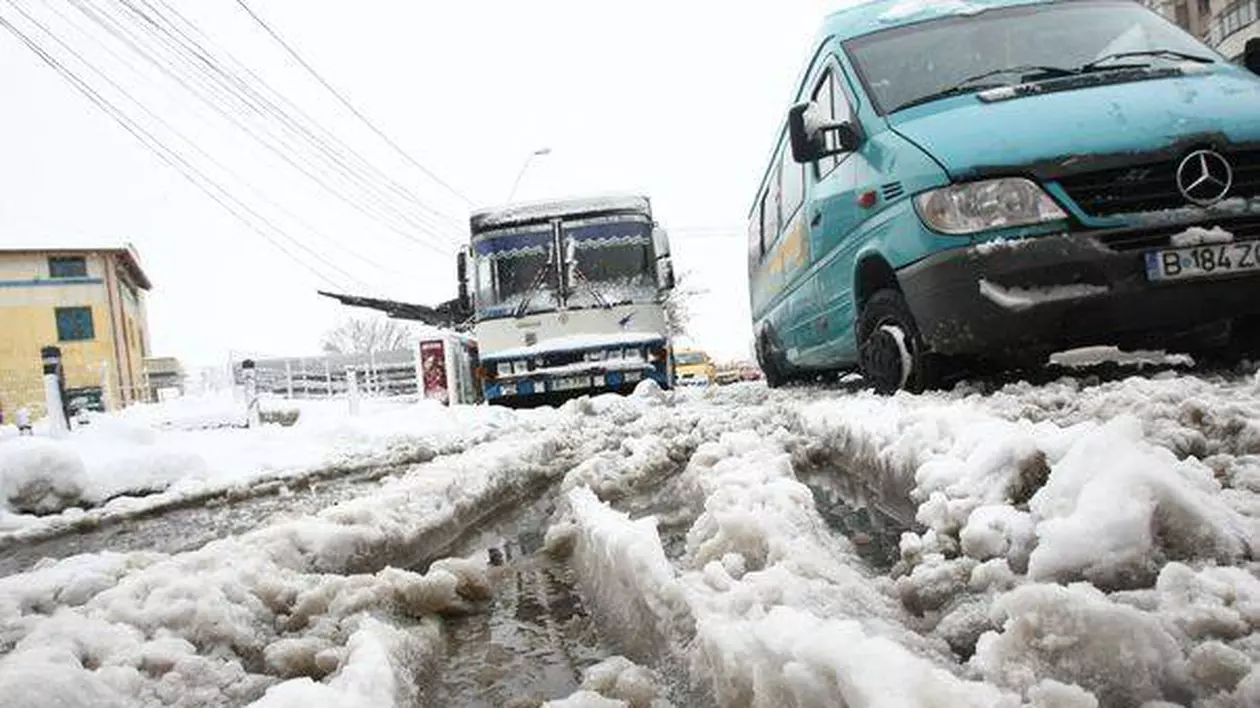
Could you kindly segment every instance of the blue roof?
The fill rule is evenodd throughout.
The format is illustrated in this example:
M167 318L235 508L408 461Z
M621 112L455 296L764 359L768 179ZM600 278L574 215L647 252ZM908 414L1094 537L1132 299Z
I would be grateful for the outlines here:
M834 12L827 17L818 38L819 42L828 37L834 36L844 40L878 31L940 18L963 15L970 15L996 8L1024 6L1044 3L1052 0L870 0L858 2Z

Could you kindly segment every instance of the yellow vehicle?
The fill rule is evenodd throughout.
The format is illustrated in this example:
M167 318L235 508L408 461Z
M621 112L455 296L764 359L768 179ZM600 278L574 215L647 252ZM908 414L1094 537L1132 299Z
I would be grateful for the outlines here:
M710 356L703 351L695 350L680 350L675 352L674 360L675 368L675 383L679 386L709 386L715 383L717 370L716 366Z

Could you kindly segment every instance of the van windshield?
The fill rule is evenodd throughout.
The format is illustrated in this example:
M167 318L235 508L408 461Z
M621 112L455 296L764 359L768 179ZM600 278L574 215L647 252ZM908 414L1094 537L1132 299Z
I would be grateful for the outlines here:
M974 16L946 18L866 35L845 42L845 47L879 113L884 115L950 90L969 79L993 73L989 78L969 84L972 90L1021 81L1021 71L1000 75L1002 70L1026 67L1050 67L1072 70L1104 57L1125 52L1172 52L1219 60L1219 56L1188 34L1155 13L1133 2L1090 2L1050 3L988 11ZM1156 56L1120 58L1100 66L1130 66L1170 60Z

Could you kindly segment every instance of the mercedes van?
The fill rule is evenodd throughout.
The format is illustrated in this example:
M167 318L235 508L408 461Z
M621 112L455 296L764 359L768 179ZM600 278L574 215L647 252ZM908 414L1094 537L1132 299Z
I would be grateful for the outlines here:
M1124 0L875 0L840 10L826 19L800 78L749 214L749 271L756 353L769 384L855 368L880 392L937 387L964 373L1042 364L1054 351L1093 345L1166 349L1227 362L1260 353L1260 47L1253 40L1238 66L1139 3Z

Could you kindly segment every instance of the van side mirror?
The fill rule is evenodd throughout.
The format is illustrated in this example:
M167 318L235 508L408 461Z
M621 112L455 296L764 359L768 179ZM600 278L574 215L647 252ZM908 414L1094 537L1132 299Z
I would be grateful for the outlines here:
M457 255L458 302L461 312L466 313L470 313L473 309L468 285L467 260L467 252L461 250Z
M843 154L855 151L861 145L861 135L856 126L848 122L834 122L824 116L820 107L811 100L791 106L788 117L789 138L794 162L801 164L809 164L831 155Z
M1260 75L1260 37L1256 37L1248 40L1245 46L1243 58L1243 64L1247 69L1256 74Z
M671 258L667 256L663 258L659 258L656 263L657 277L657 282L660 290L665 291L673 290L676 284Z

